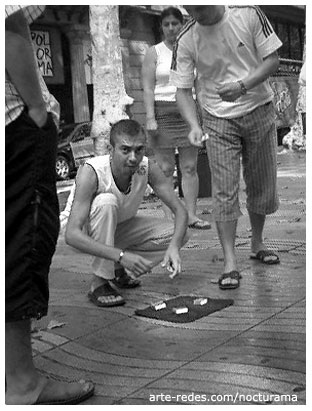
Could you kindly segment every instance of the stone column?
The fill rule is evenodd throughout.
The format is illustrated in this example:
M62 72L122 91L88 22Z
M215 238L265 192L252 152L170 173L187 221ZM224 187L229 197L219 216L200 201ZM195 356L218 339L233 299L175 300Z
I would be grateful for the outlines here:
M87 89L84 58L83 45L83 40L87 35L85 28L82 28L77 25L72 25L64 31L69 39L71 60L72 89L73 96L74 118L74 122L90 121L89 107Z

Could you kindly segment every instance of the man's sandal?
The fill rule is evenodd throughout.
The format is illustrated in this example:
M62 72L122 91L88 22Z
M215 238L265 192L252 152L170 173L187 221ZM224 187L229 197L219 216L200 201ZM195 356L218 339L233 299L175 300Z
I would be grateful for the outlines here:
M135 288L141 285L141 281L137 279L133 278L129 275L127 273L122 267L121 269L117 269L115 272L115 278L112 280L110 280L113 284L119 288L124 289Z
M95 289L94 291L90 291L88 294L89 299L96 305L99 307L108 307L117 306L125 304L125 301L123 297L110 285L108 281L103 284ZM101 296L105 300L105 297L115 297L115 301L105 301L101 300Z
M223 290L234 289L238 288L240 284L240 280L241 276L238 271L235 270L231 271L232 272L222 274L218 281L219 287L219 288ZM235 284L231 283L227 283L223 284L224 279L225 280L228 279L235 280L236 282Z
M211 224L207 221L205 220L199 219L189 224L188 225L189 228L196 229L200 229L202 230L209 229L211 228Z
M280 260L277 254L276 254L271 250L261 250L257 253L254 253L250 255L250 258L253 259L257 260L265 264L271 265L280 263Z

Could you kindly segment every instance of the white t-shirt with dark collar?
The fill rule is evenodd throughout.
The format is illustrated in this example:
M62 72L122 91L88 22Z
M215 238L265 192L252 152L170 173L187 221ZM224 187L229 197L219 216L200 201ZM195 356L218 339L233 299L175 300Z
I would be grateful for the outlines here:
M171 84L179 88L192 88L195 80L194 73L194 67L197 71L196 88L197 97L202 107L213 115L223 118L237 118L268 102L273 100L273 92L268 80L250 90L234 102L223 102L216 91L216 86L229 82L234 82L242 79L247 76L262 63L263 59L280 48L282 43L274 32L270 23L258 6L225 6L225 12L220 22L210 26L202 26L192 19L185 25L178 37L173 52L173 57L170 78Z

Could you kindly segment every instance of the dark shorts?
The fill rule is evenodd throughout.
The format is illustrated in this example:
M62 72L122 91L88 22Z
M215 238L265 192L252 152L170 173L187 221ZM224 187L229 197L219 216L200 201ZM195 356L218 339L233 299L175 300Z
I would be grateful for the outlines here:
M5 188L6 224L6 322L10 322L32 318L38 318L47 314L49 293L48 282L48 275L52 257L55 249L59 228L59 209L56 191L56 180L55 165L57 138L57 131L51 115L49 113L47 122L42 128L38 127L28 115L25 110L19 118L6 127L5 159L6 163Z

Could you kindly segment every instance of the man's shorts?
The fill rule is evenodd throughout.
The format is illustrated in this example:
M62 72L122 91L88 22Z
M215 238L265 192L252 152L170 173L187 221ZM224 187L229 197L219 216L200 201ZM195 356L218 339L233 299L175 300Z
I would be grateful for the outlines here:
M203 126L204 132L209 134L209 138L206 142L207 152L211 169L212 183L212 192L214 200L213 216L216 221L232 221L237 219L241 214L239 203L240 164L243 163L243 175L246 186L247 201L246 206L248 211L262 215L274 213L278 209L277 179L277 142L274 107L272 101L261 106L241 117L230 119L217 118L204 110L203 117Z
M57 239L59 228L59 209L56 191L56 176L55 167L57 136L56 128L50 113L46 123L42 128L38 127L25 111L17 119L6 127L6 174L5 178L6 196L6 322L10 322L32 318L39 318L47 313L49 293L48 284L48 274Z

